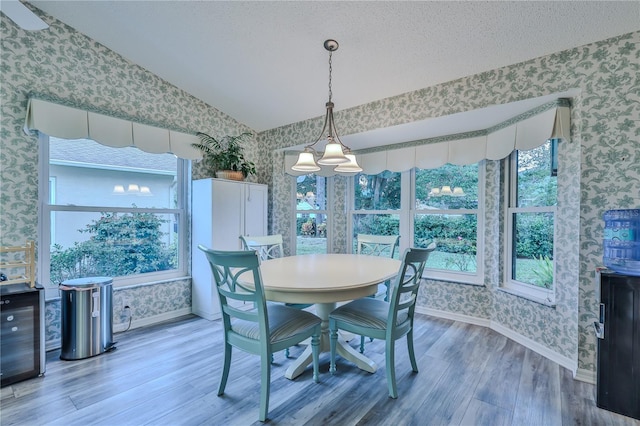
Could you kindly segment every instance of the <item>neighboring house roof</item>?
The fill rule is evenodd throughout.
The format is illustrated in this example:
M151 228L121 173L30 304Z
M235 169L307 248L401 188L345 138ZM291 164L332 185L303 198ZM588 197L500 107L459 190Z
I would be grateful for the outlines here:
M98 164L102 166L108 166L151 170L164 171L176 171L176 157L172 154L150 154L133 147L115 148L103 145L91 140L69 140L50 137L51 142L49 146L49 156L51 160L86 164L88 168L93 164Z

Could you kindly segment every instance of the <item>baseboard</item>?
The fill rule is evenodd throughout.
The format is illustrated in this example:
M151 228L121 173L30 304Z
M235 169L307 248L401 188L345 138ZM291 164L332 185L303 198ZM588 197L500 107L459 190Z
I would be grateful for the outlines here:
M162 313L162 314L144 318L137 320L134 318L129 329L133 329L142 327L168 320L191 314L191 307L187 308L183 308L178 310ZM45 344L46 351L51 351L61 349L61 338L46 341ZM113 332L115 333L124 332L129 326L128 321L127 323L113 324Z
M597 371L594 371L583 369L578 368L575 375L574 374L574 379L591 384L595 385L597 381L596 372Z
M572 372L574 378L578 380L595 383L595 374L584 370L584 373L578 379L577 368L577 362L553 351L543 345L508 328L500 324L489 319L481 318L428 308L416 307L416 312L437 317L491 328L493 330L558 364L568 369ZM593 381L588 380L593 375Z
M503 335L554 362L555 362L571 371L574 378L576 377L577 361L571 359L557 353L537 342L495 322L491 322L491 329L498 332Z
M131 327L128 329L134 329L158 323L164 321L172 319L191 314L192 312L190 307L168 312L157 315L143 318L136 320L135 315L131 323ZM129 326L128 321L127 323L113 324L113 332L115 333L124 332Z
M415 311L419 313L434 316L440 318L448 319L465 323L477 325L486 327L490 327L491 323L490 319L485 319L451 312L416 306Z
M61 347L61 339L52 339L54 340L49 340L45 342L45 351L47 352L60 349Z
M222 316L220 312L213 312L195 309L193 309L189 312L194 314L210 321L216 320L222 318Z

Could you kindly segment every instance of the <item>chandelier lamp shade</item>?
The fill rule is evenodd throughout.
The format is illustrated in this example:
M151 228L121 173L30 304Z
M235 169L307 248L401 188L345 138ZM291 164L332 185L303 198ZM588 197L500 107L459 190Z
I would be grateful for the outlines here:
M324 47L329 53L329 99L326 105L326 113L323 128L317 140L311 144L306 146L302 152L300 152L296 164L292 166L292 170L311 173L322 169L319 165L328 166L336 166L335 172L354 173L362 171L357 162L355 155L351 154L350 148L344 145L340 139L335 126L333 114L334 103L332 101L332 53L337 50L339 46L337 41L330 39L324 42ZM322 154L317 151L315 147L322 140L327 140Z
M461 187L453 187L453 191L449 185L445 185L440 188L432 188L429 193L429 196L437 197L440 196L448 196L461 197L466 195L464 191Z

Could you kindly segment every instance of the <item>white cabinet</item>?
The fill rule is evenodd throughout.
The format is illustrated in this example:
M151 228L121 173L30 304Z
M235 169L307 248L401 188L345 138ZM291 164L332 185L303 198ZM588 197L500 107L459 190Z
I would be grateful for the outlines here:
M268 189L266 185L218 179L204 179L192 181L192 313L210 320L220 318L220 308L214 282L209 265L203 252L198 249L198 245L219 250L242 250L240 235L267 235L267 219Z

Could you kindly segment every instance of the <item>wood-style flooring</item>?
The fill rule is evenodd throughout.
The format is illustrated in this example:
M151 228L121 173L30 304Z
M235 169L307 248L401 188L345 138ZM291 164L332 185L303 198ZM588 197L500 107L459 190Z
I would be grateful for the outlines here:
M291 361L281 353L276 354L272 370L269 424L288 425L572 425L640 425L638 421L596 407L594 386L574 380L568 370L487 328L417 314L415 337L415 348L420 372L412 374L404 339L396 343L396 369L399 397L395 400L388 397L384 365L384 341L367 343L366 354L380 366L375 374L366 373L338 357L336 376L329 375L329 353L322 353L320 383L313 383L310 367L294 381L284 378L283 373ZM235 350L225 396L216 396L222 359L220 322L188 316L173 321L116 334L117 350L84 360L61 361L57 350L47 354L47 370L44 376L1 389L0 425L257 425L260 386L259 358ZM291 357L297 356L305 347L291 347ZM355 337L350 343L356 347L360 340Z

